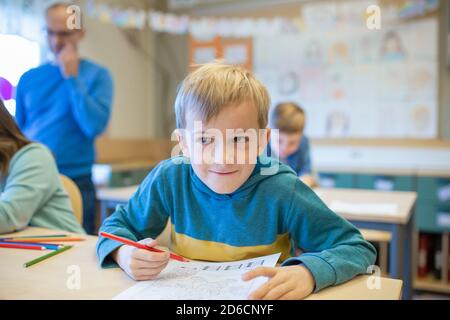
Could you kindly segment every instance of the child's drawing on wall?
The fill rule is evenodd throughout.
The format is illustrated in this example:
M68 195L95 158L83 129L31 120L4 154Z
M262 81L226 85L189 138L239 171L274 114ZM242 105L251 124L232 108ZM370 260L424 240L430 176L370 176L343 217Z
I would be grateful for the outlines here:
M348 63L350 62L348 45L344 42L335 42L330 48L328 54L328 62L331 64L343 64Z
M392 30L387 32L384 36L382 41L381 52L381 59L388 61L394 61L403 60L406 58L407 54L404 48L402 40L398 32Z
M327 116L327 120L326 127L327 136L335 137L344 136L348 135L349 131L350 122L349 117L347 114L342 111L333 111Z

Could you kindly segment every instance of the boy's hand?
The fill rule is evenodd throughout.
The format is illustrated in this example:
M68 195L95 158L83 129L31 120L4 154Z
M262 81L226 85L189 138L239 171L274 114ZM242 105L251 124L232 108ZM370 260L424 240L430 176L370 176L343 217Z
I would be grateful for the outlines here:
M127 274L132 278L139 281L155 279L158 275L167 265L169 261L169 252L153 252L127 245L123 245L112 253L112 257ZM138 242L152 247L157 245L157 243L154 239L147 238Z
M297 266L275 267L277 268L263 267L259 267L244 274L242 280L247 281L255 278L261 276L269 277L270 279L255 291L250 294L249 299L276 300L292 300L304 298L313 292L315 286L315 282L313 277L309 270L305 266L297 265Z

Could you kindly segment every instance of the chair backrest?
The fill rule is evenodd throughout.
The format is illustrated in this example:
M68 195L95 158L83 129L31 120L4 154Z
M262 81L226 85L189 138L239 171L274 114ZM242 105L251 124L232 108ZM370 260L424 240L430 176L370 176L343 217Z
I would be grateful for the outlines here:
M66 192L68 193L71 203L73 212L74 212L76 218L79 223L82 224L83 220L83 208L82 197L78 187L71 179L63 175L60 175L60 179Z

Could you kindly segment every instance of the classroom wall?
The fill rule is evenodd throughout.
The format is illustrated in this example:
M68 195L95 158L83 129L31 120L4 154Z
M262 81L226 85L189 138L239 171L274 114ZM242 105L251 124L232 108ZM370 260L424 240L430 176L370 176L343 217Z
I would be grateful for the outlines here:
M188 42L186 37L155 33L148 30L137 32L123 32L109 25L87 19L86 23L88 31L86 40L82 46L82 53L91 58L108 66L114 75L116 83L116 96L113 114L107 136L111 138L142 138L146 139L159 138L169 139L174 126L173 104L176 86L183 78L187 72L188 58ZM442 6L440 14L440 62L441 66L440 70L439 101L439 136L450 141L450 80L449 68L446 67L447 59L447 52L448 20L447 9L450 4L446 1L441 1ZM244 15L261 16L298 14L298 5L303 1L280 1L286 3L278 6L273 4L264 6L264 2L268 3L271 1L259 1L257 6L250 6L240 2L235 2L231 5L223 6L209 6L198 8L189 12L191 14L207 14L216 15L223 12L229 15ZM335 144L334 140L325 141L313 141L314 146L317 150L315 160L319 163L326 160L327 150ZM367 147L361 148L362 143L349 140L343 143L349 146L346 158L353 158L355 154L360 154L365 157ZM392 147L403 145L401 141L383 149L385 142L381 141L377 146L376 150L382 154ZM145 54L128 44L127 35L145 49ZM414 148L426 147L430 143L426 140L414 144ZM444 148L448 147L447 143Z
M284 0L280 1L266 0L257 1L249 0L244 2L236 2L217 4L212 4L194 7L187 12L194 15L209 15L214 16L219 15L232 16L273 17L280 16L291 17L299 15L301 5L313 1L307 0ZM438 108L439 112L438 123L438 138L444 140L450 140L450 69L447 64L448 50L448 37L450 30L448 21L449 17L448 9L450 6L449 2L445 0L440 0L439 23L439 87ZM315 140L322 145L333 145L328 141L323 141L323 139ZM335 2L338 0L314 0L317 2ZM428 145L427 140L423 140L423 146ZM385 142L380 141L380 146ZM350 145L353 142L349 141ZM358 2L358 0L353 1Z
M450 6L448 1L442 0L439 14L439 93L438 140L421 140L393 139L385 140L379 139L375 140L353 139L313 139L312 144L312 154L315 170L322 170L330 168L350 171L355 170L381 170L392 169L396 171L407 170L407 171L450 170L450 89L450 69L447 64L448 51L449 19L448 11ZM289 17L298 15L301 4L309 1L282 1L276 2L269 0L262 0L257 2L251 1L239 3L199 6L190 10L189 14L200 15L216 15L220 14L231 16L274 17L278 15ZM334 0L320 0L324 1L336 1Z
M157 135L157 120L154 116L155 111L154 94L155 90L154 69L141 52L130 45L129 37L132 38L134 34L125 32L114 27L86 17L85 24L87 32L85 40L81 44L80 50L81 54L107 67L113 75L115 86L115 95L112 116L107 133L109 138L142 138ZM134 39L152 53L154 49L154 34L146 29Z
M181 36L171 36L164 34L157 34L148 29L141 31L124 31L92 19L86 18L87 35L80 48L82 55L92 59L108 67L115 79L115 98L112 117L107 134L108 138L169 138L175 123L173 111L173 105L177 84L186 76L188 63L187 50L187 37Z
M183 78L187 72L188 56L188 48L187 37L155 33L147 29L143 31L124 31L91 19L85 19L88 31L86 40L82 45L82 53L108 66L113 73L116 83L116 96L113 113L107 137L116 138L169 138L174 126L173 104L176 86ZM200 6L188 13L195 15L204 14L215 15L219 14L236 15L269 16L298 14L299 5L304 1L279 1L280 5L275 5L270 1L261 1L231 2L233 4ZM439 107L439 138L450 140L450 92L446 88L450 88L450 77L449 68L440 68ZM447 54L448 18L447 9L450 4L446 1L441 1L442 7L440 14L440 65L447 66ZM129 38L139 44L140 49L130 46Z
M157 106L155 116L161 119L158 132L162 134L161 138L170 139L172 133L175 128L175 115L173 107L176 95L176 88L188 73L188 36L179 36L164 34L156 34L155 49L155 55L158 61L158 65L155 74L155 87L156 93L155 97Z

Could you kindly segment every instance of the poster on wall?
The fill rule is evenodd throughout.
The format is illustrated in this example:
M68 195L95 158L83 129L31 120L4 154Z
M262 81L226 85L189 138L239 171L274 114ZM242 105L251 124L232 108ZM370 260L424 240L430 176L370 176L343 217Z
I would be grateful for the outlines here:
M359 26L353 20L361 21L360 17L353 11L326 4L326 8L319 9L316 4L313 10L306 10L305 23L317 21L317 15L321 16L322 21L328 22L316 27L312 26L311 31L301 34L273 37L255 37L254 42L254 72L268 87L274 104L284 101L294 101L304 108L308 116L306 132L309 136L320 138L348 137L357 138L437 138L438 78L438 21L433 17L385 27L375 31L369 30L360 22ZM336 12L341 12L345 9L345 19L335 19Z

